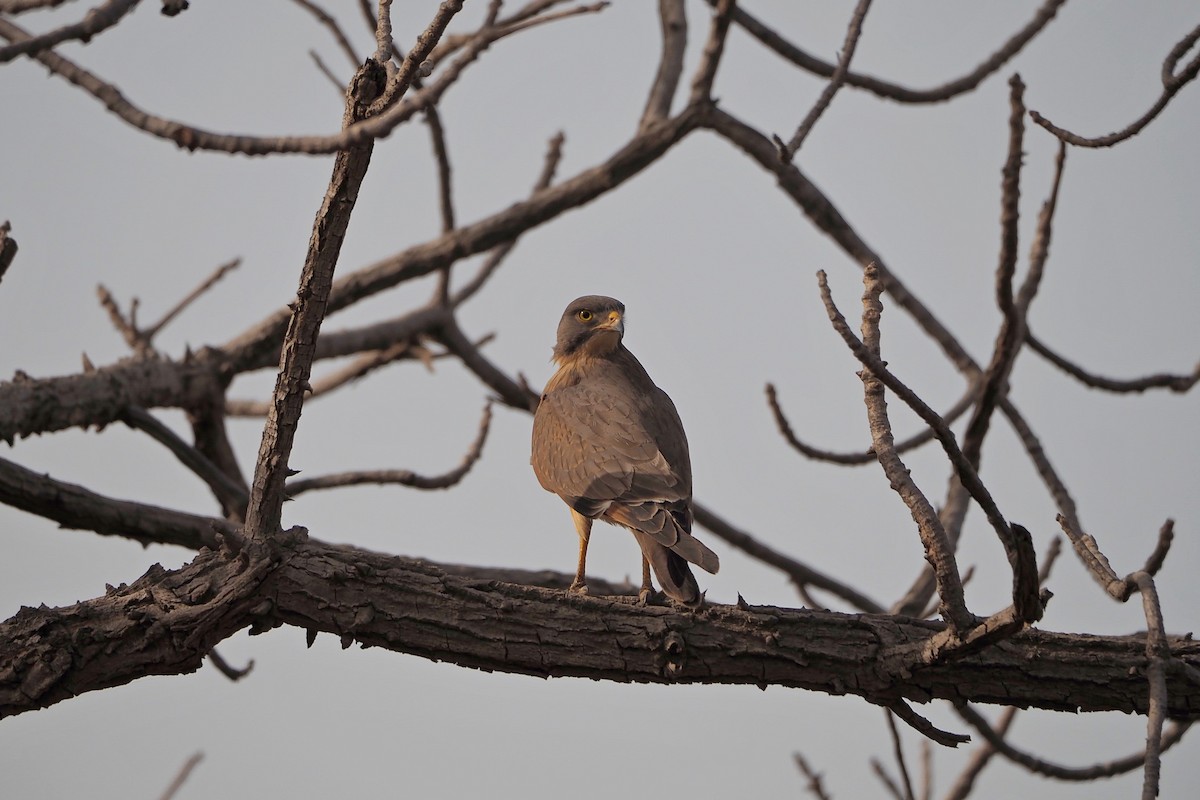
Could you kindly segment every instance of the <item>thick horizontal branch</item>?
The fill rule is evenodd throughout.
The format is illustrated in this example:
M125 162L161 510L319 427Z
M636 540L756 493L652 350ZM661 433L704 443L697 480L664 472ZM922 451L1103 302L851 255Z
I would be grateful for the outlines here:
M191 564L171 573L156 566L133 585L64 609L25 609L0 626L0 717L44 707L82 693L126 683L144 675L191 672L210 647L245 626L260 632L281 624L338 635L347 646L352 642L476 668L544 677L570 676L622 682L773 685L860 696L876 704L943 699L1073 711L1146 712L1144 639L1060 634L1028 630L999 645L951 662L920 668L894 657L942 630L940 623L879 615L852 615L761 606L710 606L696 612L456 576L417 561L293 538L278 565L258 572L217 551L203 550ZM1177 671L1169 677L1169 713L1176 718L1200 718L1200 688ZM1200 642L1175 637L1168 642L1173 657L1200 665ZM243 584L252 577L260 581L256 589L221 605L226 582Z
M174 544L194 549L217 545L216 526L223 526L225 521L144 504L105 497L80 486L56 480L0 458L0 503L56 521L62 528L93 531L102 535L118 536L147 544L153 543Z
M38 379L19 373L10 382L0 383L0 441L12 442L13 438L91 425L102 426L120 419L128 407L188 407L224 393L212 358L199 356L181 361L172 361L152 356L124 359L112 365L76 375Z

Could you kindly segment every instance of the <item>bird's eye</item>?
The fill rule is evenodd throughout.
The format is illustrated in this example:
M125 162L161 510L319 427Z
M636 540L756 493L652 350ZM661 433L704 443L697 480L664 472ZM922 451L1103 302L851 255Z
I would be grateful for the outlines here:
M576 317L582 322L588 322L592 320L594 316L591 311L586 309L578 312Z

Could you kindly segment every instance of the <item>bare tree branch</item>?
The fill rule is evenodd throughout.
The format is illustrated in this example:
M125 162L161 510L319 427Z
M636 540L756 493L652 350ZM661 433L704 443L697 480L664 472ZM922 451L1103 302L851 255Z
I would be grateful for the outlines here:
M240 680L251 673L255 664L254 660L249 660L244 668L236 668L229 664L219 653L215 648L208 655L209 660L215 668L231 681L235 682Z
M477 435L458 467L444 474L432 477L420 475L408 470L385 470L346 472L307 479L289 481L286 486L287 496L293 497L310 490L369 484L398 484L420 489L447 489L460 482L480 458L492 418L490 401L484 408Z
M963 634L972 626L973 618L966 605L962 584L952 546L932 506L911 477L909 471L896 453L884 396L884 385L880 377L867 368L858 373L864 387L864 395L874 452L891 486L910 510L913 521L917 524L926 559L935 572L942 616L956 634ZM880 327L882 282L874 279L877 273L873 265L869 265L864 273L865 290L862 299L862 346L877 362L880 358ZM818 279L828 315L835 324L840 315L835 307L823 272L818 272Z
M932 725L929 721L914 711L902 699L888 705L888 710L915 730L931 740L948 747L955 747L970 740L969 736L962 734L957 734L941 730Z
M826 792L822 784L822 775L814 771L800 753L793 753L793 758L798 768L808 781L806 788L818 800L831 800L831 798Z
M18 14L26 11L53 8L63 4L70 0L0 0L0 13L5 13Z
M161 138L165 138L188 150L200 149L251 155L302 153L311 155L333 153L385 136L426 106L435 103L457 79L462 71L493 41L505 35L501 28L479 34L473 43L424 90L402 102L397 102L400 83L394 80L386 102L387 110L348 127L340 133L326 136L288 136L266 137L218 134L145 112L128 101L117 88L54 52L40 52L33 56L50 70L97 98L112 112L129 124ZM13 43L22 43L32 38L24 30L10 21L0 18L0 35ZM414 69L422 63L415 60Z
M178 315L217 283L227 274L241 265L241 258L236 258L219 266L211 275L167 312L163 316L158 322L142 330L141 333L147 343L151 342L156 335Z
M204 754L198 751L186 760L172 781L160 796L160 800L172 800L186 781L195 767L203 760Z
M898 729L895 724L894 713L888 708L884 713L885 719L893 746L893 756L900 774L904 790L904 800L915 800L915 796Z
M214 645L246 626L259 633L280 624L329 633L368 645L473 667L538 676L572 676L646 683L716 683L785 686L856 695L909 716L910 725L923 723L898 697L923 702L936 698L1083 710L1148 710L1144 681L1137 668L1145 659L1145 643L1135 638L1070 635L1028 630L974 655L970 663L955 661L913 671L880 658L881 652L937 632L941 626L927 621L759 607L712 606L699 613L609 599L456 577L419 562L317 543L295 532L280 539L280 562L269 570L207 549L178 571L155 567L132 585L68 608L25 609L0 626L0 717L44 707L95 689L121 685L147 674L174 674L195 670ZM1181 718L1200 716L1200 687L1174 673L1167 675L1169 715ZM1173 657L1198 663L1200 643L1175 637L1168 642ZM1086 695L1071 692L1083 680L1090 687ZM553 639L540 635L547 627L559 632ZM79 637L80 625L94 633Z
M687 42L687 19L683 0L659 0L659 13L661 22L663 43L659 66L646 103L638 131L643 131L652 123L669 117L671 105L681 77Z
M1139 133L1162 112L1177 93L1200 74L1200 52L1195 56L1180 73L1174 72L1178 62L1200 39L1200 26L1197 26L1175 45L1165 59L1162 70L1163 91L1158 99L1144 115L1123 129L1103 136L1091 138L1081 136L1054 124L1036 111L1031 111L1030 116L1036 123L1052 133L1062 141L1078 147L1097 148L1109 147L1131 138Z
M1200 361L1189 375L1158 373L1141 378L1125 380L1114 379L1096 375L1085 370L1053 351L1030 331L1026 331L1025 340L1033 350L1060 369L1078 380L1087 386L1116 393L1139 393L1156 388L1165 388L1178 393L1187 393L1200 379Z
M962 77L927 90L917 90L901 86L870 76L847 72L846 85L864 89L884 98L904 103L929 103L944 102L973 90L1015 56L1053 19L1066 0L1047 0L1037 11L1031 21L1002 45L974 70ZM838 67L813 56L784 39L773 30L739 7L734 12L732 20L781 57L814 74L830 79ZM717 0L708 0L713 6Z
M267 544L279 527L283 503L286 498L284 483L290 471L288 463L305 393L311 389L309 382L318 334L325 316L339 252L373 151L373 140L337 154L328 189L315 221L291 319L284 339L279 370L259 450L246 513L246 530L249 538ZM383 87L385 72L378 62L369 59L355 76L348 91L343 123L345 129L362 120ZM430 26L440 32L446 25L439 15Z
M701 108L689 107L678 115L639 134L605 162L536 193L528 200L520 202L478 222L462 226L451 233L344 276L336 282L329 303L330 313L397 284L431 273L445 265L502 244L566 211L580 206L613 189L651 164L700 124ZM236 372L258 364L275 349L290 316L286 310L273 314L257 326L222 346Z
M0 503L56 521L64 528L93 531L102 535L128 538L145 544L154 543L176 544L193 549L218 546L216 526L220 520L133 502L109 499L80 486L55 480L0 458Z
M867 345L857 339L834 304L823 273L818 272L818 279L829 316L835 328L861 363L884 384L893 391L925 421L938 431L938 438L965 487L984 511L1009 555L1010 565L1013 570L1013 601L1019 617L1026 621L1033 621L1041 617L1040 603L1037 595L1036 562L1028 532L1019 526L1008 524L976 472L957 445L952 433L930 408L907 387L892 375ZM864 273L864 282L882 287L878 269L869 264Z
M310 0L293 0L294 3L310 13L322 25L329 31L339 48L346 57L351 68L358 69L361 60L350 41L346 33L336 20L325 8Z
M877 458L871 447L856 453L842 453L819 449L805 443L796 436L778 400L777 391L773 384L767 383L766 388L768 403L781 434L788 443L803 455L814 460L850 466L877 463ZM951 425L969 409L975 401L976 391L975 387L969 387L966 393L941 416L947 425ZM921 431L895 445L895 451L899 454L907 452L936 439L936 435L931 428L927 427Z
M77 40L88 43L92 37L116 25L138 4L141 0L105 0L107 1L92 9L77 23L60 27L43 34L29 37L4 47L0 47L0 63L5 63L21 55L31 55L46 50L66 41Z
M337 76L330 67L328 67L315 50L309 50L309 55L312 60L319 71L326 77L337 93L340 98L343 94L343 88L345 84L345 80Z
M1039 775L1063 781L1086 782L1127 773L1142 768L1146 759L1145 751L1121 758L1085 767L1069 767L1058 765L1017 749L1008 743L987 721L980 713L968 705L960 705L955 708L960 716L974 728L995 750L1006 758ZM1163 737L1161 751L1164 752L1180 740L1191 725L1191 721L1176 722Z
M893 800L906 800L905 796L896 782L888 772L882 763L876 758L871 758L870 763L873 772Z
M689 103L693 105L711 102L712 87L723 51L732 13L736 5L736 0L717 0L709 32L700 61L692 80Z
M184 441L164 424L144 409L131 405L122 416L122 421L131 428L145 432L165 447L185 466L204 481L224 508L240 508L246 505L248 497L245 487L227 474L196 448Z
M970 759L945 797L945 800L964 800L970 795L979 776L997 752L996 748L986 738L974 751ZM1001 713L999 722L992 729L997 737L1004 737L1015 718L1019 709L1010 706Z
M800 124L792 138L785 145L779 137L774 137L775 144L779 148L781 160L790 162L800 148L820 117L829 106L834 96L845 82L853 56L871 0L859 0L852 15L836 68L816 101Z

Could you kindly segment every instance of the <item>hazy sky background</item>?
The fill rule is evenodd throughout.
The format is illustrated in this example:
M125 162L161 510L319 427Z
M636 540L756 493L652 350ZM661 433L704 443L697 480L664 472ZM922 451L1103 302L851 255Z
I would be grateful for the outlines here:
M0 722L0 794L10 798L157 797L190 753L206 755L178 797L799 796L804 787L790 754L802 751L837 798L884 796L867 763L877 756L894 772L882 711L858 700L776 688L634 686L489 674L378 650L343 652L332 635L306 650L303 631L285 627L260 637L236 636L218 649L233 664L256 661L252 675L235 685L207 666L194 675L144 679ZM861 450L869 441L856 363L827 324L813 273L825 268L842 310L858 317L861 271L804 219L761 169L712 133L697 132L620 190L525 236L500 272L460 315L469 335L499 334L486 352L504 369L544 383L558 314L575 295L611 293L628 306L627 343L677 403L691 439L697 497L740 527L889 604L904 592L924 563L908 512L876 467L838 468L802 460L776 433L761 391L772 380L799 436L826 449ZM128 355L94 296L100 282L151 322L220 264L239 255L244 264L158 337L166 355L230 340L292 296L332 158L192 155L121 123L92 98L24 58L0 67L0 219L10 219L21 250L0 287L0 376L21 368L35 377L77 373L83 351L99 366ZM987 362L999 320L993 297L1010 74L1022 73L1028 107L1089 136L1124 127L1158 99L1162 58L1197 21L1195 3L1071 2L1027 51L972 93L938 106L901 106L849 88L839 94L795 161L980 362ZM1145 133L1111 150L1069 152L1047 275L1029 321L1042 340L1093 371L1117 377L1190 370L1200 355L1198 219L1200 88L1189 85ZM547 138L565 131L564 179L610 156L635 129L659 58L657 3L623 0L601 14L568 20L496 43L443 99L459 221L472 222L525 197L541 167ZM346 79L351 69L324 30L291 2L200 3L173 20L148 1L113 32L60 49L150 111L223 133L333 133L340 121L342 98L306 55L312 47ZM1081 518L1121 574L1142 565L1166 516L1176 519L1177 541L1158 582L1169 631L1195 627L1200 557L1200 428L1196 395L1118 396L1089 391L1026 351L1012 375L1013 394L1079 503ZM564 506L539 488L528 466L529 415L499 408L481 463L450 493L374 487L310 493L285 507L284 525L304 524L316 538L439 561L572 570L577 542ZM291 463L309 476L346 469L407 468L434 474L455 466L471 440L488 390L457 364L439 360L434 374L407 362L306 405ZM0 617L25 604L71 604L138 577L154 562L176 568L193 554L73 531L0 507ZM965 74L1029 20L1038 4L875 3L853 68L922 89ZM2 456L108 495L210 514L217 510L203 485L149 438L115 425L19 441ZM342 275L438 234L439 221L428 131L417 121L378 144L338 267ZM733 29L714 91L722 106L763 131L790 135L823 86ZM1026 713L1014 725L1014 742L1052 761L1081 766L1142 748L1144 717ZM983 476L1007 516L1030 527L1040 553L1057 530L1054 508L1006 422L998 418L983 455ZM1044 629L1119 634L1145 627L1140 604L1109 601L1068 552L1056 567ZM885 294L882 344L893 369L936 408L948 408L963 391L960 376ZM745 3L811 53L834 60L854 3ZM722 557L720 575L699 577L712 602L799 603L783 576L700 534ZM979 567L966 592L973 610L986 614L1007 605L1008 564L978 509L970 512L959 564ZM1113 798L1137 794L1141 773L1096 784L1055 784L996 761L973 796ZM1054 139L1031 126L1023 181L1021 275L1036 213L1050 185ZM638 575L638 549L629 534L602 526L591 542L589 573L610 578ZM326 331L393 316L427 298L431 281L405 285L326 320ZM1162 797L1187 797L1200 779L1196 741L1187 741L1164 757ZM941 502L948 470L940 450L931 446L905 458L932 501ZM437 4L396 3L396 39L409 44ZM374 49L354 1L328 2L364 57ZM236 454L250 473L262 422L234 422ZM936 748L938 796L972 753ZM707 6L690 2L689 69L707 34ZM236 381L231 397L262 398L274 379L270 370ZM71 3L58 14L19 20L37 31L80 17L86 7ZM918 709L946 728L965 730L955 715L937 705ZM468 31L487 5L473 0L451 30ZM918 430L916 419L892 401L898 436ZM159 410L156 415L186 433L182 412ZM914 768L919 736L903 731Z

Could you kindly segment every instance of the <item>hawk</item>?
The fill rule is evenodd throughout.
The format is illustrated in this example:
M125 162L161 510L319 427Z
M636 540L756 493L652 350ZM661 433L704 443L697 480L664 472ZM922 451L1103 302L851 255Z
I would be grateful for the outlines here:
M577 570L570 590L586 594L585 563L593 520L599 519L630 529L642 550L642 584L639 598L644 604L652 593L651 568L666 596L688 605L699 605L703 598L688 562L714 574L719 568L718 556L692 536L692 477L687 439L674 403L651 379L641 364L623 344L624 304L607 296L584 296L569 303L559 322L553 357L558 369L544 389L533 423L531 465L542 487L560 497L570 508L579 540Z

